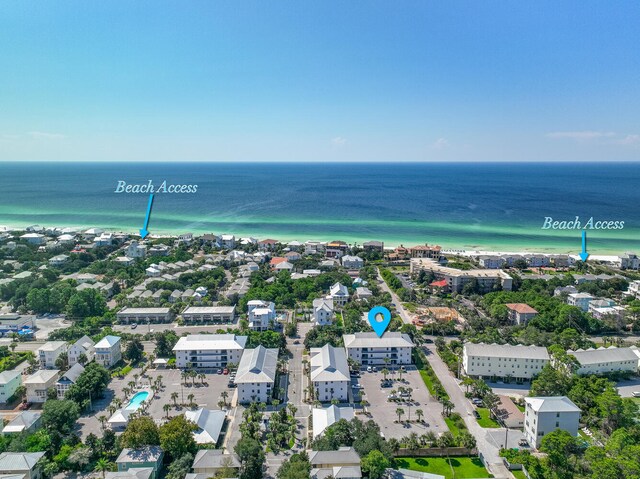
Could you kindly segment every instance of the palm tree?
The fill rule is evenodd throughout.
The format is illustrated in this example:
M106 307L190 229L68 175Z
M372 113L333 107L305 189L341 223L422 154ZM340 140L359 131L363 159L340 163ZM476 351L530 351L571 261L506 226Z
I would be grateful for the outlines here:
M169 419L169 415L168 413L171 407L170 404L165 403L163 406L163 409L166 415L167 419Z
M203 385L204 387L206 376L206 374L202 373L201 372L198 376L201 381L201 385Z
M137 382L140 376L138 373L136 373L133 375L134 381L134 385L138 386L137 385Z
M297 412L297 407L292 404L288 404L287 407L287 408L289 411L290 416L293 418L295 417L295 413Z
M446 399L442 401L443 409L443 414L447 416L451 414L452 409L454 408L454 405L450 400Z
M105 473L108 471L112 471L114 468L114 464L106 459L104 458L100 458L96 463L94 469L94 471L103 473L102 474L102 478L104 479L105 477Z
M15 353L15 350L18 344L16 341L12 341L9 346L13 354L14 351Z
M227 403L226 399L228 398L228 393L227 391L223 391L221 394L221 396L223 400L225 407Z
M123 401L119 398L114 398L113 403L116 408L120 408L122 405Z
M415 412L418 418L418 422L422 422L422 418L424 414L423 410L421 409L417 409Z
M389 373L389 371L386 367L382 369L383 378L385 382L387 381L387 377Z
M98 418L98 419L101 424L102 429L104 430L105 428L105 423L107 420L106 416L102 415L101 414Z
M178 408L177 407L177 400L179 396L180 395L176 392L171 393L171 396L170 396L174 403L174 407Z
M191 394L189 394L187 398L189 401L190 406L193 406L194 402L195 396L192 392Z
M397 408L396 411L396 413L398 417L398 422L401 422L401 416L405 413L404 409L400 408Z
M81 353L78 357L77 362L84 366L88 361L88 358L85 353Z
M116 410L117 409L115 405L111 404L107 407L108 412L109 410L110 415L113 415Z

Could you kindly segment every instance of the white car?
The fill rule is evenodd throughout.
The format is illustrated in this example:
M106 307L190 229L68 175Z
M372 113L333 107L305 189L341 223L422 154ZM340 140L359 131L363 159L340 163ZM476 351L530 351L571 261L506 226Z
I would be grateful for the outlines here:
M640 397L640 391L636 391L632 393L633 397Z

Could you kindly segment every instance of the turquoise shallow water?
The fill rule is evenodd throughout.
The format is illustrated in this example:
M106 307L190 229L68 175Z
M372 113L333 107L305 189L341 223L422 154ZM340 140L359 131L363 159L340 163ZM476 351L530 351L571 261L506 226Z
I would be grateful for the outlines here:
M326 164L136 163L0 163L0 224L23 226L34 224L89 227L95 226L134 231L142 226L148 194L117 194L113 193L118 180L143 183L151 178L157 185L165 179L172 183L198 184L198 193L181 195L156 195L149 228L152 233L208 232L290 239L344 240L350 243L378 239L389 244L437 243L448 248L577 252L580 248L580 231L542 231L544 216L551 216L555 219L590 218L626 221L624 230L589 232L589 249L594 254L607 254L640 249L639 163L533 164L470 163L460 164L416 164L400 163L378 164Z

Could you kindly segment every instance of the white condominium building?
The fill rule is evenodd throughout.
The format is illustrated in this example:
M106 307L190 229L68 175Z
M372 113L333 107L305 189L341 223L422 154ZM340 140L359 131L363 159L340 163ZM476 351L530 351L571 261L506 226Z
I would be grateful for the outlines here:
M461 292L464 286L468 283L475 281L481 291L489 292L498 284L503 290L510 291L512 288L512 278L504 271L497 269L483 269L461 270L444 266L434 259L424 258L411 258L410 263L410 272L412 275L417 274L422 270L433 273L438 280L446 280L446 285L443 289L448 292Z
M233 334L197 334L180 338L172 350L176 352L176 366L179 368L217 368L226 366L228 363L239 364L247 341L247 336L237 336Z
M382 337L378 337L376 333L372 332L367 332L363 333L359 333L343 335L344 344L349 358L350 358L364 366L371 365L386 365L384 358L389 358L388 364L392 365L399 364L411 364L412 360L411 352L414 345L410 338L407 334L396 332L386 332Z
M335 399L345 403L348 399L348 393L350 385L350 374L346 354L344 348L336 348L329 344L325 344L322 348L311 348L310 352L311 358L311 379L314 391L315 399L323 402Z
M189 306L180 314L186 323L233 323L235 320L235 306L211 306L205 307Z
M608 348L588 349L587 350L579 349L574 351L570 350L566 353L576 358L579 364L577 374L588 375L592 374L596 375L614 372L621 372L625 371L634 373L638 371L640 351L636 347L626 348L617 348L613 346Z
M500 378L512 378L516 380L528 380L541 372L543 368L549 361L549 356L546 348L536 346L487 344L481 343L465 343L463 350L463 368L466 375L475 378L489 379Z
M116 314L117 319L120 324L143 323L165 323L173 321L173 315L169 307L125 307Z
M278 349L267 349L260 345L254 349L247 349L242 356L237 371L235 381L237 387L239 403L260 402L268 402L271 396L272 391L276 376L278 355Z
M539 448L542 440L545 435L558 429L566 430L573 437L577 436L581 411L570 399L565 396L558 396L556 397L525 397L526 408L525 409L525 421L524 436L531 446Z

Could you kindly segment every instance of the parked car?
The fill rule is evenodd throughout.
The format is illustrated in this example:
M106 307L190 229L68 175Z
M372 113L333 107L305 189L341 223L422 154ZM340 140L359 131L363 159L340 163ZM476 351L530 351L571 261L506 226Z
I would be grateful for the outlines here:
M529 445L527 440L523 438L519 440L518 445L523 447L527 447Z
M397 399L397 396L395 394L391 394L387 396L387 399L390 401Z
M374 366L372 369L373 372L377 372L377 367Z
M389 380L382 380L381 383L381 387L383 388L387 388L392 387L392 382Z
M433 340L429 338L425 338L424 341L426 343L430 344L434 342Z
M293 341L293 344L300 344L300 341L297 339Z
M229 374L229 372L228 368L224 368L223 370L223 374L225 375Z
M472 398L471 401L474 405L479 406L477 405L482 405L483 401L479 398Z
M632 393L633 397L640 397L640 391L636 391Z
M236 385L233 381L229 381L227 387L230 388L235 388L236 386Z
M359 384L356 384L352 386L354 387L352 388L357 389L363 389L363 386Z
M473 410L473 413L476 419L480 419L481 417L480 413L476 410Z
M136 329L137 327L137 323L132 323L131 325L131 329Z
M222 373L223 375L223 370L221 369L217 369L217 374L221 375Z
M374 369L370 366L367 367L367 372L372 372L373 370Z

